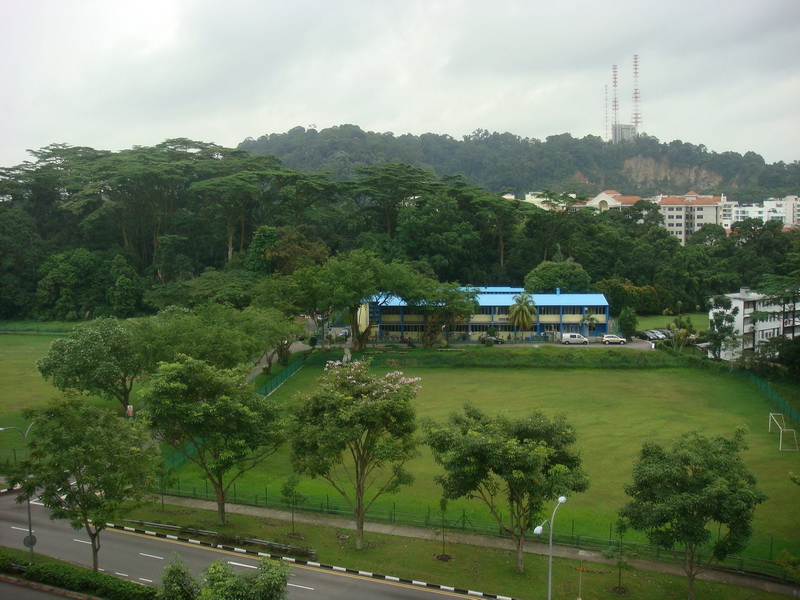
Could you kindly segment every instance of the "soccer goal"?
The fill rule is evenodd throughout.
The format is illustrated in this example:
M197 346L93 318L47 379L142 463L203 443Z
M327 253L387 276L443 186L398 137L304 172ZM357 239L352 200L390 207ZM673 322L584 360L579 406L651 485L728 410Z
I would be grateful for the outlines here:
M779 432L779 451L799 451L796 433L795 429L790 429L786 428L784 415L781 413L770 413L768 429L771 434L774 425Z

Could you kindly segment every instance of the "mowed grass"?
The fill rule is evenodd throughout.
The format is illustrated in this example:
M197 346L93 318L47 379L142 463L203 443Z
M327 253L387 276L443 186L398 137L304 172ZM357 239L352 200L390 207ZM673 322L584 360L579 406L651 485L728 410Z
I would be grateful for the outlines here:
M624 485L630 482L632 465L644 440L667 444L683 433L694 429L703 433L730 435L738 425L748 425L750 448L744 457L770 499L759 507L747 556L774 558L782 547L800 555L800 528L794 511L800 490L787 479L790 472L800 473L800 452L778 452L778 436L767 432L767 416L774 409L756 389L732 377L691 369L651 370L613 370L461 369L406 369L407 375L420 377L422 386L415 402L419 418L441 421L469 401L488 412L505 411L512 416L521 416L538 409L550 416L562 411L576 430L579 448L592 481L589 491L572 497L559 512L557 531L608 538L618 510L626 500ZM44 403L59 393L39 376L34 363L45 354L55 336L1 335L0 340L0 426L25 426L21 410ZM425 447L409 467L416 477L415 485L376 503L376 508L431 516L432 522L437 522L440 489L433 479L439 471ZM279 499L281 486L291 472L287 447L237 483L238 499ZM312 390L321 371L307 366L291 378L272 397L287 406L301 394ZM486 510L476 501L462 500L448 504L448 520L460 518L468 531L472 521L491 521ZM331 488L319 481L303 480L299 490L309 498L308 503L344 503ZM16 431L0 432L0 461L12 459L12 448L22 451L21 437ZM199 474L186 466L178 470L181 487L202 493L206 487ZM115 403L95 399L96 403L116 409Z
M796 505L800 490L789 481L789 471L800 472L800 452L778 452L778 436L767 432L768 414L773 411L767 399L751 386L729 376L688 369L643 371L627 370L437 369L406 369L406 375L421 377L421 390L415 402L419 418L442 421L468 401L490 413L503 411L512 416L523 416L536 409L550 416L563 412L577 432L579 449L592 482L589 491L573 496L559 512L558 532L601 537L612 535L618 509L626 502L623 486L631 480L632 466L644 441L668 444L685 432L696 430L708 435L721 434L730 436L738 425L748 426L750 448L745 454L745 462L758 475L759 485L771 498L758 508L753 537L745 555L772 559L784 547L800 553L800 530L795 514L786 508ZM424 446L419 457L408 465L417 478L413 486L378 501L375 506L381 510L414 513L423 516L430 513L435 524L439 508L440 489L433 479L440 471ZM279 500L281 486L291 471L286 447L237 484L238 498ZM290 404L298 395L311 390L320 371L308 368L301 370L272 396L278 402ZM299 487L310 505L344 504L338 495L321 481L304 480ZM448 504L448 519L466 517L465 528L477 521L491 521L488 513L478 501L459 501ZM179 471L180 487L203 493L206 487L197 472L186 466ZM625 539L644 539L632 533Z

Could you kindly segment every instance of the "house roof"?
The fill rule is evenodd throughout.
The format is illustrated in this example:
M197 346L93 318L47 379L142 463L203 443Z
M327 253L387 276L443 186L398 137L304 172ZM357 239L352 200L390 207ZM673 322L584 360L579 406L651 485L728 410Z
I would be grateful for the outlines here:
M658 200L657 204L662 205L718 205L721 201L721 197L697 197L693 199L688 199L682 196L663 196Z
M603 307L608 306L608 302L603 294L595 293L587 294L531 294L535 306L598 306ZM523 288L503 287L478 287L477 300L480 306L510 306L515 303L514 297L525 290ZM407 305L404 300L395 296L385 301L382 305L395 307Z

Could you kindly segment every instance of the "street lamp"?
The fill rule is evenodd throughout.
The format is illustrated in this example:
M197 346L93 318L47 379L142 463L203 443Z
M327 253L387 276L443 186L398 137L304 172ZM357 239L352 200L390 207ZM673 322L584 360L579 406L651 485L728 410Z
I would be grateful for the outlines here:
M541 524L534 528L534 535L541 535L543 531L543 526L549 523L549 555L548 578L548 590L547 599L551 600L552 596L552 580L553 538L553 530L555 514L559 507L561 505L566 502L566 496L560 496L555 506L550 520L545 520Z
M36 538L33 534L32 528L31 507L30 497L28 494L27 502L28 534L23 541L24 545L30 548L30 563L34 564L34 546L36 542ZM19 431L23 438L24 448L24 458L26 465L26 481L29 475L27 462L28 460L28 447L27 440L30 429L35 421L30 423L25 431L18 427L13 426L5 427L0 427L0 432L7 430L15 430Z

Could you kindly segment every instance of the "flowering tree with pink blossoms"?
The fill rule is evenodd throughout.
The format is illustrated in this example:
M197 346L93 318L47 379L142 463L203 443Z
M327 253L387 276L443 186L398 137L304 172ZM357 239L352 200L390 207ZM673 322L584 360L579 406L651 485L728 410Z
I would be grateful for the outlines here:
M295 468L298 472L327 481L346 501L353 513L357 526L356 549L364 549L363 527L366 513L379 496L395 492L402 486L411 484L414 478L404 467L407 461L417 455L415 409L410 405L418 390L418 378L407 378L400 372L391 372L381 376L370 373L370 360L347 363L329 362L314 393L301 398L293 413L290 437Z

